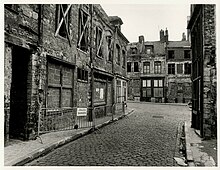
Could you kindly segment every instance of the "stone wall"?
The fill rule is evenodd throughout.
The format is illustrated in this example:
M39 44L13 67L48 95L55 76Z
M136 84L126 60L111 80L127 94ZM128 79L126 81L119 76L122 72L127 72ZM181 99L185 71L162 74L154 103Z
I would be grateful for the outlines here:
M7 44L5 44L5 48L4 69L4 139L5 145L9 140L9 126L10 108L10 93L12 77L12 48Z
M203 64L204 70L204 91L203 95L204 101L204 117L203 121L204 138L209 138L213 136L217 136L217 122L216 101L216 82L217 84L216 77L216 30L216 26L215 5L204 5L204 9L203 13L204 17L203 19L204 29L204 38L203 42L204 46L204 66Z

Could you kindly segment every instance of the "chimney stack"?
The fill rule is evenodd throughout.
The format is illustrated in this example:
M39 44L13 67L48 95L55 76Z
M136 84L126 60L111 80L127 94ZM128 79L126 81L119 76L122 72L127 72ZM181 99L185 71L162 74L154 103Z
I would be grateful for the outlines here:
M144 43L144 36L142 35L140 36L139 37L139 43Z
M160 41L163 42L165 41L164 32L165 31L161 29L160 32Z
M190 31L191 30L187 29L187 41L189 41ZM188 25L190 20L190 16L187 16L187 27Z
M182 34L182 41L186 41L186 36L184 32Z
M166 27L165 34L165 41L168 42L168 31Z

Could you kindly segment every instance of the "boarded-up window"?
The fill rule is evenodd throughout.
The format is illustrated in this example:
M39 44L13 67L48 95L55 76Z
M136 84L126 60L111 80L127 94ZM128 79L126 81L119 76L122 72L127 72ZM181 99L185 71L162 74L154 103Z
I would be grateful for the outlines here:
M78 45L77 47L82 50L86 52L88 49L88 39L89 33L88 29L89 21L89 16L86 12L81 9L80 8L79 15L79 34Z
M67 4L63 4L61 5L57 5L57 23L56 28L57 26L56 34L58 34L63 37L66 38L68 38L69 34L70 17L70 10L71 5L68 6Z
M97 27L96 28L96 55L100 57L103 57L102 50L103 35L103 32L101 28Z
M57 108L72 107L73 105L73 89L72 91L73 85L73 70L71 67L71 66L62 65L61 63L56 62L49 62L48 65L48 87L47 106L49 108Z

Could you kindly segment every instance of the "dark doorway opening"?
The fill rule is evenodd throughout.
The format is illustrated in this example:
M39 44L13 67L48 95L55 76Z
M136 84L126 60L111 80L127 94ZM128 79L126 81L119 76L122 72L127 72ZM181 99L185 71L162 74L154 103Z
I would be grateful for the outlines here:
M10 113L9 128L9 132L10 138L17 138L24 139L25 137L25 127L27 120L27 90L28 82L27 84L28 74L28 64L30 59L30 55L29 51L23 48L19 47L13 47L12 54L12 79L10 97L11 95L10 104Z

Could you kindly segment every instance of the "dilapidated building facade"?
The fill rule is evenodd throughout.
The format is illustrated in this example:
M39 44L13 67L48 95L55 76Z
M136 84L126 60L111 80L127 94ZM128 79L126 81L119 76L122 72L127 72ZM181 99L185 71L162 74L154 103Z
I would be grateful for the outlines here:
M169 41L166 46L166 62L167 84L167 88L168 86L167 93L167 101L169 102L182 103L189 102L191 99L191 92L192 94L191 85L192 87L191 78L191 59L192 61L191 55L190 42L185 39L183 34L183 38L182 41Z
M128 44L127 48L128 52L127 63L127 74L130 79L128 87L128 95L129 99L133 100L153 102L177 102L181 103L185 102L190 101L191 97L191 55L190 44L185 37L180 41L168 41L168 29L164 30L160 30L160 41L144 41L144 37L142 36L139 37L139 42L133 43Z
M66 115L65 119L56 117L56 121L66 124L66 120L74 120L76 116L76 112L77 108L88 108L88 117L92 121L91 111L95 106L99 107L95 113L97 117L122 110L123 102L127 98L116 100L124 95L127 87L126 68L126 46L128 41L121 32L120 28L123 23L119 17L108 17L100 5L74 4L69 4L23 5L16 4L12 5L5 5L5 34L4 81L5 133L5 142L9 137L25 139L34 139L42 125L39 122L42 117L38 115L47 115L48 127L44 126L44 130L52 129L54 130L58 128L52 117L54 115ZM120 88L117 88L117 80L121 81Z
M212 137L217 137L217 104L216 100L217 90L216 64L216 6L212 4L195 4L191 6L191 14L190 19L188 24L188 28L190 31L191 44L192 52L192 80L193 84L192 93L192 127L199 131L198 133L205 139L209 139Z
M128 92L128 98L132 100L145 101L160 102L164 102L165 93L165 89L164 85L166 84L165 80L166 72L166 68L165 63L166 59L165 54L165 47L166 41L163 40L159 41L144 41L144 36L139 36L139 41L136 43L130 43L127 47L128 52L127 63L127 74L130 79L128 86L129 87Z

